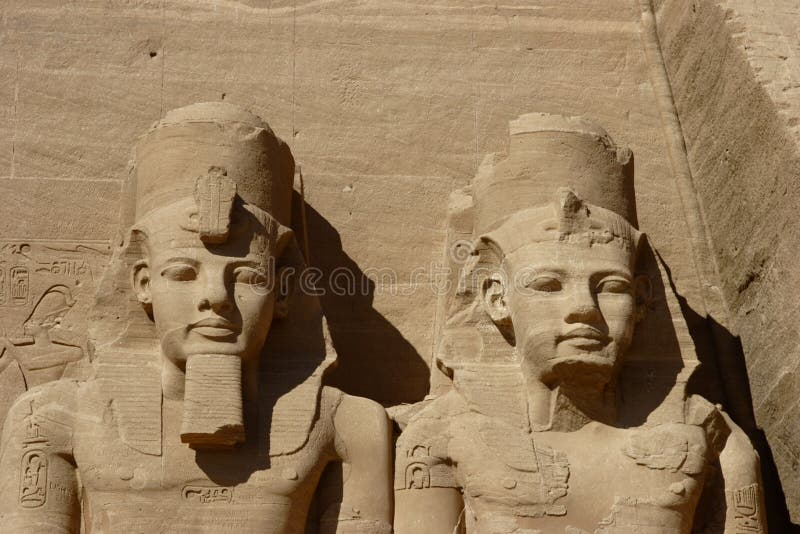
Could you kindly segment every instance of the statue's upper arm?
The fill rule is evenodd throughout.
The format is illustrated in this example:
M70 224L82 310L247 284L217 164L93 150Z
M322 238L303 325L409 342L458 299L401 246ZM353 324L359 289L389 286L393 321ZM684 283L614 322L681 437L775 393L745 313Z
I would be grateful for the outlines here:
M395 491L395 534L415 534L421 532L428 534L451 534L464 531L464 503L459 484L455 477L455 470L449 457L449 445L448 418L446 413L440 413L437 406L432 406L426 413L413 419L398 440L396 450L394 487Z
M463 533L465 525L464 515L465 511L462 495L458 489L454 488L434 488L398 490L395 493L395 515L394 530L395 534L417 534L423 532L427 534L454 534Z
M56 388L45 386L22 396L11 409L5 423L0 450L0 532L33 532L76 533L80 530L79 487L74 465L71 460L71 422L50 414L44 405L54 399L56 405L59 398L51 399L49 394Z
M392 470L391 427L384 409L376 403L367 399L343 395L335 413L336 449L342 463L342 498L337 511L332 510L336 515L337 533L357 532L374 534L391 532L392 508L391 474ZM331 518L330 511L327 516Z
M766 533L766 519L764 511L764 499L759 457L746 434L722 411L721 413L731 430L719 458L725 489L726 512L725 533L739 532Z

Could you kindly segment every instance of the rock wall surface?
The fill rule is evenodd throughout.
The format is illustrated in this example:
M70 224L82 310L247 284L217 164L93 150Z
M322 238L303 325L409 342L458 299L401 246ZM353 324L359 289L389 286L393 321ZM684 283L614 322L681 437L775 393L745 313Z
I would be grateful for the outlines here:
M800 6L792 0L656 1L659 36L686 144L692 175L720 275L721 289L730 312L728 327L741 337L757 425L763 428L779 473L793 522L800 522L800 417L796 408L800 395L800 332L796 326L798 273L795 260L800 242L796 212L800 196L800 146Z

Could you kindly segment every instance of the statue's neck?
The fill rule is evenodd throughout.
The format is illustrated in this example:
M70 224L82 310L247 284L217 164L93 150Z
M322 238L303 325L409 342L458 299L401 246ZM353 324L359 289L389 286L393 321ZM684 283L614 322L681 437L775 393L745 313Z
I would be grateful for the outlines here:
M590 422L598 422L614 426L617 416L617 403L614 388L608 385L562 383L554 387L535 380L531 380L526 383L529 421L533 431L551 431L570 432L578 430Z

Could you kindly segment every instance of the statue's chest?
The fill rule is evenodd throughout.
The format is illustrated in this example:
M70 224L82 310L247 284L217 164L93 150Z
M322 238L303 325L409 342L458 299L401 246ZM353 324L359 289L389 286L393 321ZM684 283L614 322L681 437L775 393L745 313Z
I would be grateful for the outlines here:
M567 525L591 532L607 523L622 527L640 517L649 517L666 532L680 533L693 513L699 495L706 466L705 437L699 428L685 425L642 431L612 429L595 425L574 433L530 433L482 420L456 429L449 452L457 464L457 478L464 491L465 501L478 524L499 521L549 532L563 532Z
M88 493L124 494L135 500L159 499L177 503L201 505L230 504L268 504L286 499L293 500L298 493L309 493L300 490L315 486L330 456L323 436L313 431L306 445L294 454L278 457L269 457L264 447L254 442L229 450L194 450L179 441L178 432L170 432L172 425L165 421L161 456L144 454L123 443L113 422L91 426L91 432L80 433L75 448L75 459L81 473L82 482Z

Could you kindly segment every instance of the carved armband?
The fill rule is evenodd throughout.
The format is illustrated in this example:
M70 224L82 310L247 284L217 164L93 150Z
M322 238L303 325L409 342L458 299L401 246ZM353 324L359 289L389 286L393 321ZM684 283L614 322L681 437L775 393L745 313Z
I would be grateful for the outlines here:
M728 506L732 506L734 510L734 532L737 534L755 534L764 532L760 519L760 492L759 485L754 483L742 488L726 491L726 497L728 502Z
M411 439L413 435L398 441L394 486L395 490L406 490L432 488L458 488L453 467L447 456L447 438L441 435L431 440L416 441Z

